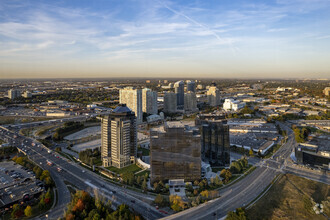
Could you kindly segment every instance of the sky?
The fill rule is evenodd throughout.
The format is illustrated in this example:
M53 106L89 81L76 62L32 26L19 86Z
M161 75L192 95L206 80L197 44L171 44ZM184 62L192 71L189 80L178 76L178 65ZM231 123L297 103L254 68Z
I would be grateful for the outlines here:
M32 1L0 0L0 79L11 78L48 78L143 77L164 78L168 77L187 78L330 78L330 0L206 0L178 0L174 1L162 0L88 0Z

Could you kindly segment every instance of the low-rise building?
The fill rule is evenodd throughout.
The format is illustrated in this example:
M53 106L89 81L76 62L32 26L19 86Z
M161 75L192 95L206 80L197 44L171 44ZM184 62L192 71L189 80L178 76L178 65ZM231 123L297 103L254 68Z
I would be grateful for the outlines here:
M223 105L223 109L227 111L237 111L245 107L246 103L245 102L237 101L239 100L229 99L225 99L225 101Z
M297 160L298 163L328 170L330 170L330 148L329 144L330 140L329 138L321 139L317 138L313 138L313 140L308 143L300 143L295 149L295 156Z

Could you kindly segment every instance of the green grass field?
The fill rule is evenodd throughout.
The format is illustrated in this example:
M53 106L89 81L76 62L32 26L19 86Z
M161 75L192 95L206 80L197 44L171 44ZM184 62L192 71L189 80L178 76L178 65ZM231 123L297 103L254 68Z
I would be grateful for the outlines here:
M314 205L314 202L324 204L324 213L328 216L330 216L330 186L325 184L305 179L294 175L287 174L282 176L260 200L249 209L246 211L248 219L260 220L265 219L311 219L315 220L320 219L328 219L322 215L316 215L312 209Z
M115 167L107 167L107 169L118 174L121 174L127 172L132 172L134 173L142 169L137 166L138 165L133 164L131 165L130 165L126 167L119 169Z

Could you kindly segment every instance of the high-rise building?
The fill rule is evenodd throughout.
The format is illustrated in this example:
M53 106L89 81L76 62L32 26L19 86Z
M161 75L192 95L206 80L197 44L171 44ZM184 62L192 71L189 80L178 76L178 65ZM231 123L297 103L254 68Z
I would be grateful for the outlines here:
M213 166L226 166L230 164L230 148L229 131L229 127L226 120L203 120L201 126L202 126L201 133L201 142L202 148L201 152L203 161L207 161Z
M196 88L195 81L188 80L187 83L187 91L190 91L195 93L196 92Z
M101 133L101 156L102 162L104 167L113 166L119 168L127 166L134 162L137 155L137 133L136 118L134 113L125 104L121 104L109 115L102 118Z
M211 106L216 106L220 105L220 93L219 89L215 86L210 86L207 92L208 105L209 104Z
M323 91L323 93L326 95L324 96L329 96L330 92L330 87L326 87Z
M193 181L201 178L201 156L200 135L198 135L198 130L192 129L191 127L182 125L177 122L167 122L164 127L151 130L150 138L151 154L150 158L151 172L151 183L162 180L177 179L183 179L186 181Z
M119 92L119 102L123 104L126 104L133 112L134 110L137 119L137 123L139 124L142 123L143 119L142 104L142 93L141 89L136 89L132 87L127 87L123 89L120 89Z
M184 107L184 83L183 81L179 81L174 84L175 92L177 95L177 105L178 109L183 109Z
M173 113L177 112L177 94L176 94L172 92L165 92L164 95L164 112L169 113Z
M157 92L150 90L152 89L144 88L142 91L142 111L149 114L158 114L157 97Z
M21 95L20 91L19 90L11 89L8 91L8 98L11 99L15 99L20 97Z
M184 94L184 110L190 112L188 111L193 112L198 110L197 106L196 95L196 94L193 92L190 91Z

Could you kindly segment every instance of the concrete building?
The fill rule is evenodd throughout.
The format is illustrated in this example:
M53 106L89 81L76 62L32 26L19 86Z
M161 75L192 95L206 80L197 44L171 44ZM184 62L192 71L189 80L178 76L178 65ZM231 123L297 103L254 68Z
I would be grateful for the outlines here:
M192 128L184 125L179 122L167 122L163 127L156 129L152 129L150 135L150 144L151 152L150 150L151 178L151 183L162 180L177 179L183 179L186 181L193 181L201 178L201 158L200 135L198 135L198 130Z
M201 84L197 85L197 87L198 90L203 90L204 88L205 87Z
M241 102L237 100L231 99L225 99L225 101L223 105L223 109L227 111L237 111L245 107L246 103L245 102Z
M220 104L220 90L215 86L210 86L207 92L207 96L208 104L211 106L219 106Z
M142 104L142 93L141 89L136 89L132 87L127 87L123 89L120 89L119 92L119 102L122 104L126 104L128 108L130 108L133 112L134 110L137 119L137 123L139 124L142 123L143 119Z
M194 92L188 91L188 92L184 94L184 110L188 112L193 112L198 111L196 98L196 94Z
M323 91L323 93L326 95L324 96L329 96L330 92L330 87L326 87Z
M226 120L205 120L202 122L201 137L201 144L202 148L201 151L203 161L207 161L213 166L228 166L230 163L230 146L229 131L229 127Z
M168 92L164 93L164 112L167 113L175 113L177 110L177 94L171 92Z
M20 91L19 90L11 89L8 91L8 98L11 99L15 99L20 97L21 95Z
M27 98L31 98L32 97L32 93L29 91L25 91L22 95L22 97Z
M312 139L307 143L300 143L295 149L295 157L298 163L315 167L316 168L324 169L326 170L330 170L330 148L329 144L330 138L327 136L319 136L317 137L312 137Z
M175 92L177 96L177 108L179 109L183 109L184 107L184 83L183 81L179 81L174 84L174 86Z
M196 93L196 86L195 81L187 80L187 92L192 91L190 92Z
M143 89L142 90L142 111L149 114L158 114L157 97L157 92L150 90L152 89L145 88Z
M102 162L104 167L113 166L119 168L127 166L135 162L135 159L137 155L137 131L136 118L134 113L125 104L121 104L109 115L102 118L101 133L101 156Z

